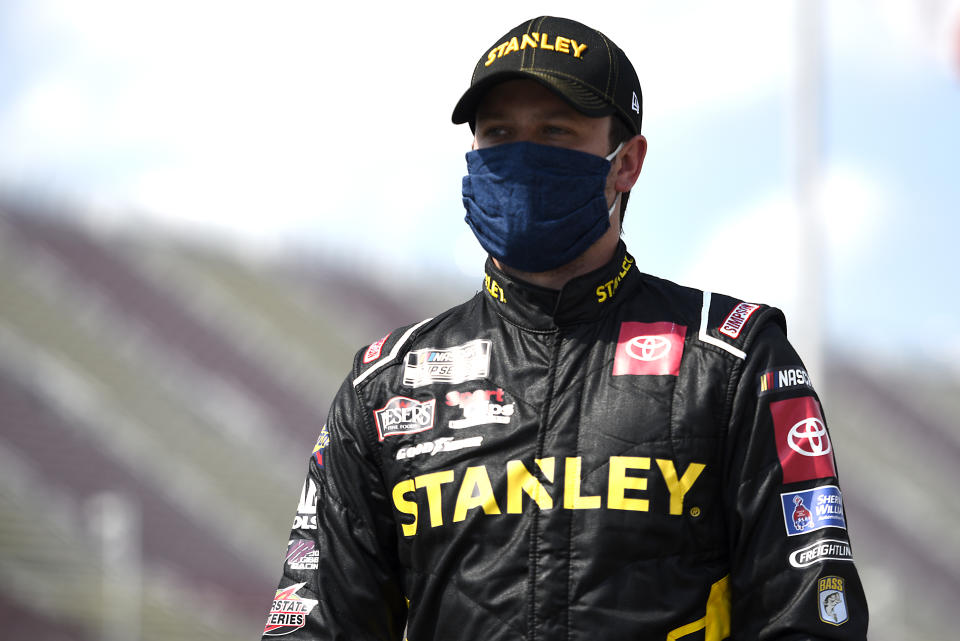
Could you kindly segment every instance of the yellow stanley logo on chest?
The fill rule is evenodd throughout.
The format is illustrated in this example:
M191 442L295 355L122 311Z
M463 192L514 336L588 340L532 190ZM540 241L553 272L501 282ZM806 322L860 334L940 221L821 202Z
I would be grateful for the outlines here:
M431 528L464 521L471 510L480 508L485 515L501 515L506 507L506 514L522 514L524 494L542 510L553 510L555 498L521 460L511 460L506 463L506 495L496 496L486 465L466 468L456 489L458 479L454 469L423 474L396 484L391 492L395 508L406 517L401 524L403 536L416 536L421 518L417 494L426 497L427 519ZM648 489L648 471L654 462L669 494L669 505L655 506L656 511L676 516L682 514L686 496L705 468L706 464L691 462L680 475L672 460L646 457L612 456L609 461L605 496L586 494L582 486L582 457L566 457L559 460L564 470L563 482L557 498L565 510L602 509L651 512L650 500L642 496ZM558 460L552 457L534 460L542 477L553 485ZM456 496L452 514L449 510L449 499ZM448 496L446 513L443 508L443 496Z
M527 48L547 50L572 55L576 58L580 58L587 49L587 45L567 37L561 36L556 36L551 40L550 34L533 32L528 34L523 34L521 38L515 37L496 46L489 52L485 66L489 66L496 60L504 56Z

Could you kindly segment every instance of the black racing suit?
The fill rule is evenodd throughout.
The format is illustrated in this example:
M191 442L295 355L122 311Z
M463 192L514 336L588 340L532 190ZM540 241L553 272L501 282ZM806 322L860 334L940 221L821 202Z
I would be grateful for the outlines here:
M819 402L801 362L785 337L784 319L778 310L684 287L640 273L622 243L609 265L571 281L559 292L522 283L487 263L484 287L474 298L431 320L398 330L356 354L353 370L337 394L309 465L283 574L264 635L297 639L398 640L406 633L410 641L705 640L866 639L867 605L851 555L834 461Z

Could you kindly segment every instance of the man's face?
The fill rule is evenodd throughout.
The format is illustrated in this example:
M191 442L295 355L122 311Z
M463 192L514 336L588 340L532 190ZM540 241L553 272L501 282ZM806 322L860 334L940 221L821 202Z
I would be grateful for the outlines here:
M611 116L596 118L584 116L555 94L536 81L524 79L504 81L487 92L477 109L473 147L479 149L504 143L524 141L567 148L604 156L610 152L609 139Z

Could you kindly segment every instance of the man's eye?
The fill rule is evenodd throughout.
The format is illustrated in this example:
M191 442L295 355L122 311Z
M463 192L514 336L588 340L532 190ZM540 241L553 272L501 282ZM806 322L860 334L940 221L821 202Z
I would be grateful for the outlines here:
M544 127L544 133L551 136L562 135L569 133L568 129L558 126L549 125Z
M505 135L506 131L505 127L495 126L487 126L480 129L482 137L496 137Z

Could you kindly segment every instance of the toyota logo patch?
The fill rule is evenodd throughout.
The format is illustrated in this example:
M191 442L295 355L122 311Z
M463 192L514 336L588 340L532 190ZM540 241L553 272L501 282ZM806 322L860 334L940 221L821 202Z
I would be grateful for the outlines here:
M667 375L678 376L683 352L686 327L669 322L644 323L640 322L622 322L620 329L612 371L613 376L630 375Z

